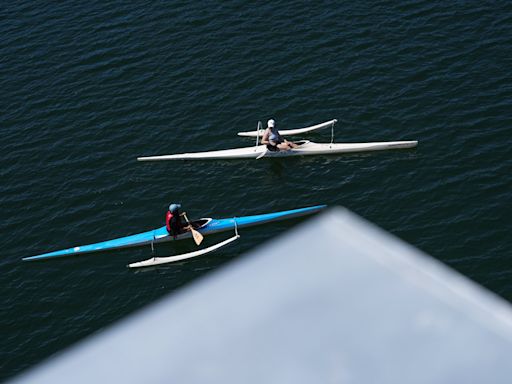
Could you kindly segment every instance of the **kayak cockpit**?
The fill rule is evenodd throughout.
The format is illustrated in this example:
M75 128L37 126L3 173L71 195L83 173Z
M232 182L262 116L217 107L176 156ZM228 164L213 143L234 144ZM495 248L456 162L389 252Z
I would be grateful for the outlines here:
M212 221L212 218L202 218L200 219L191 221L191 224L194 229L199 229L203 228L207 225Z

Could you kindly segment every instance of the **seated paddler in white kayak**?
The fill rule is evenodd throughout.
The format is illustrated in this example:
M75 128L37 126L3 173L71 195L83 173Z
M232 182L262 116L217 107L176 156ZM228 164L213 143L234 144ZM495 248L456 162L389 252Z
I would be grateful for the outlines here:
M261 142L262 144L266 145L268 150L276 152L282 150L287 150L298 147L298 145L294 143L283 138L276 127L276 123L274 119L270 119L267 123L267 127L263 134Z

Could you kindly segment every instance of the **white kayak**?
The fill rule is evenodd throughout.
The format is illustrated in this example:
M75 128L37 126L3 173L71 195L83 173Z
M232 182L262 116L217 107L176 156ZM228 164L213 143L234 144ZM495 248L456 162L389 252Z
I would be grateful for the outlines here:
M279 133L283 136L297 135L305 133L334 125L337 121L337 119L333 119L319 124L307 127L295 129L283 130L279 130ZM238 136L251 137L255 137L258 135L263 137L264 129L260 129L256 131L238 132Z
M317 155L326 155L347 153L362 152L412 148L417 146L418 141L400 141L378 142L356 143L315 143L307 140L295 141L300 147L289 150L273 152L267 149L266 145L261 145L232 149L202 152L177 154L142 157L138 157L137 161L154 161L177 160L203 160L226 159L249 159Z

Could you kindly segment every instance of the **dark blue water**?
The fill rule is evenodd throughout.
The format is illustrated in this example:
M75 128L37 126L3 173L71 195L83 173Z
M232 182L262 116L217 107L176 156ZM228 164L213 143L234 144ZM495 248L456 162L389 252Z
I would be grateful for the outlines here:
M137 309L238 257L242 253L292 227L297 220L243 230L241 241L205 257L150 271L133 272L124 265L150 256L150 249L133 249L41 263L22 263L21 257L71 246L109 239L161 226L168 202L181 201L190 217L246 215L318 204L343 205L439 259L508 300L512 300L511 224L510 215L512 161L510 156L512 112L512 3L505 1L481 2L451 1L272 2L266 5L243 2L142 2L125 4L107 1L71 2L55 5L44 2L17 1L0 8L0 178L1 246L0 379L5 379ZM273 117L281 128L295 128L338 118L334 141L420 140L418 149L356 155L248 161L136 163L136 156L232 148L251 144L250 140L237 137L237 131L255 129L258 121ZM156 251L162 255L184 253L196 249L191 241L161 246ZM309 140L329 142L329 130L307 135ZM230 234L208 237L206 245L221 241Z

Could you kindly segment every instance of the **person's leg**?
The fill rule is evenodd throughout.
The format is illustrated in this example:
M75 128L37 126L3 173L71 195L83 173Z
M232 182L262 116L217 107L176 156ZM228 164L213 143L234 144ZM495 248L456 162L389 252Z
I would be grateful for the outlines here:
M290 149L290 145L289 147L288 143L284 142L277 145L277 147L281 150L288 150Z
M299 147L295 143L291 142L285 140L284 142L279 144L278 147L282 150L288 150Z

